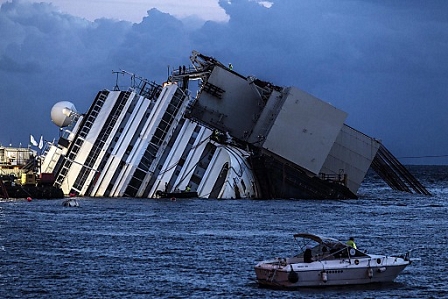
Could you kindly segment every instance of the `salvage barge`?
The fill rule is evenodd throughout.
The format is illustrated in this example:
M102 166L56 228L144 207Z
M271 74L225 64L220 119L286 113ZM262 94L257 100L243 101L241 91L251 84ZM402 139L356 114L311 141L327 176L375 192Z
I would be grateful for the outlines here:
M6 199L11 198L29 198L48 199L63 198L64 194L60 188L53 186L54 182L54 178L52 173L41 173L39 170L39 160L36 151L29 148L0 146L0 198Z
M190 191L202 198L295 198L332 199L357 198L357 191L370 167L392 188L411 193L430 194L380 142L345 124L346 113L295 87L282 87L251 76L244 76L213 58L193 51L190 59L192 65L173 70L166 83L158 84L124 71L114 72L118 75L130 75L132 84L127 90L120 90L117 83L114 90L100 90L87 113L78 113L73 103L63 101L55 104L51 112L52 121L60 127L62 133L57 143L48 143L42 156L41 171L54 174L54 186L62 189L65 194L98 197L133 197L156 198L162 195ZM199 90L193 97L189 87L191 81L199 81Z

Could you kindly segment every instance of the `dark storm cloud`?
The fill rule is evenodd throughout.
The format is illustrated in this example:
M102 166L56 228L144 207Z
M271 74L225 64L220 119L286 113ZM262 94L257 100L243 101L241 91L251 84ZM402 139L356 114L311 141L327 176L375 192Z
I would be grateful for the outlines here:
M0 15L0 100L4 108L0 109L0 126L8 129L0 131L0 142L27 143L29 133L44 134L49 140L57 135L57 129L49 120L49 111L54 103L61 100L72 100L80 111L85 111L98 90L112 87L115 83L111 70L125 69L161 83L167 77L167 68L188 63L189 54L194 48L225 63L232 62L236 71L246 75L253 75L283 86L294 85L348 112L347 124L381 140L398 156L440 155L448 154L448 139L444 137L448 123L446 116L448 87L448 69L445 63L448 59L448 1L334 1L330 0L310 1L276 1L268 8L250 0L226 1L219 2L229 16L227 23L209 21L199 27L196 19L187 25L188 19L181 21L168 14L153 9L138 23L101 19L92 22L58 12L51 4L14 1L1 5ZM419 163L419 160L410 160L405 163Z
M13 72L22 72L27 73L38 72L40 68L39 63L37 62L26 61L24 62L17 61L7 56L2 56L4 57L0 57L0 71Z

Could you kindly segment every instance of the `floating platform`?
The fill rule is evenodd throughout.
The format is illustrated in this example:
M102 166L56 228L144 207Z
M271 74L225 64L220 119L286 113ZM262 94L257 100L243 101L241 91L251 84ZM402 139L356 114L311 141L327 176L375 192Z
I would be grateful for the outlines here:
M52 185L44 184L23 184L25 185L15 183L13 179L12 181L9 176L2 176L0 179L0 198L20 198L43 199L59 199L65 197L63 192L61 188L56 187Z

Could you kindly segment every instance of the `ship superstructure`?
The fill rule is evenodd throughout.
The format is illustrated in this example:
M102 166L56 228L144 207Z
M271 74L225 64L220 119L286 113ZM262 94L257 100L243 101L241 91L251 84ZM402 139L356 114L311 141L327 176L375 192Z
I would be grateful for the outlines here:
M37 155L37 151L30 148L17 147L7 146L0 146L0 176L12 176L21 177L22 174L34 169L37 165L34 165L34 159Z
M249 154L242 149L215 141L213 132L209 129L183 117L190 98L187 92L174 83L157 84L130 74L138 84L125 91L117 90L104 90L99 92L87 113L83 114L69 113L70 109L59 105L72 119L57 144L49 144L42 167L43 171L55 173L56 183L67 194L102 197L155 197L158 190L166 192L178 192L194 189L200 197L229 198L251 198L258 197L253 175L245 159Z
M251 76L245 77L211 57L192 51L192 67L181 67L173 71L168 81L160 85L124 71L116 73L131 76L132 87L125 91L118 89L100 91L86 113L80 115L69 102L59 102L52 110L53 121L63 129L57 144L47 144L41 171L53 173L56 179L55 185L68 194L101 197L155 197L159 194L193 191L201 198L356 198L356 193L370 166L381 175L392 188L410 192L427 193L426 189L391 155L380 142L346 125L346 113L295 87L281 87ZM190 80L199 80L200 91L193 97L188 89Z

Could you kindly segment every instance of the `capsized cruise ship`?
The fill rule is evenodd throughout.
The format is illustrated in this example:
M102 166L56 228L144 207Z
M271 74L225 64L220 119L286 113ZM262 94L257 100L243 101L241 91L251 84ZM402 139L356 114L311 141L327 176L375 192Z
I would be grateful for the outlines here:
M54 174L56 187L60 188L68 195L99 197L133 197L154 198L169 194L179 194L188 191L202 198L252 198L260 199L283 198L332 199L357 198L357 191L370 167L392 188L411 193L430 194L420 183L379 141L360 132L344 123L348 114L295 87L284 87L250 76L244 76L234 71L231 65L224 65L212 57L193 51L190 57L191 66L175 68L166 82L159 84L125 71L119 71L114 74L131 76L131 86L126 90L120 90L118 82L113 90L101 90L86 113L78 113L73 103L64 101L56 103L51 110L52 121L60 128L61 135L57 143L47 143L42 159L41 171ZM193 80L200 84L195 95L189 88Z

